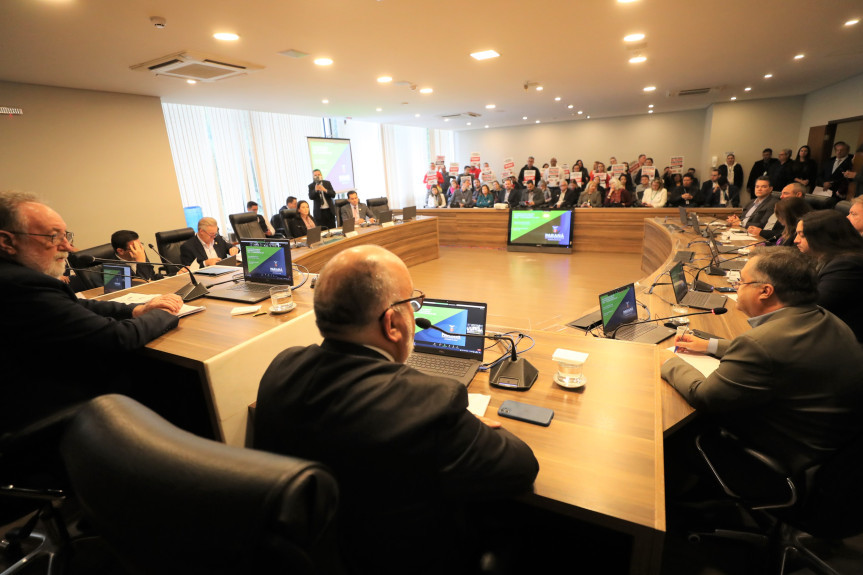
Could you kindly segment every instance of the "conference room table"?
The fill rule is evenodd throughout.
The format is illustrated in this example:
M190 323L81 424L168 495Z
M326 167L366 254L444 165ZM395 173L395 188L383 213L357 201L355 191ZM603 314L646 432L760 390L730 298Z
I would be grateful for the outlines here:
M594 337L563 325L552 325L528 332L535 346L522 356L539 369L538 379L529 391L521 392L489 386L487 373L478 373L468 391L491 396L486 415L495 419L501 402L510 399L553 409L555 414L550 426L542 427L508 419L503 424L532 447L541 466L533 492L522 497L526 502L559 515L607 528L631 541L628 573L658 573L665 527L665 507L663 438L689 417L693 409L660 377L660 365L671 339L656 346ZM247 444L247 407L254 402L260 377L274 356L287 347L320 343L312 308L312 292L307 283L293 293L297 308L284 315L229 315L235 304L206 298L192 303L206 306L206 311L181 319L179 328L151 342L142 353L185 367L200 380L211 411L217 438L234 445ZM669 267L677 250L702 239L690 232L674 232L665 225L672 220L666 215L643 219L642 269L647 273L639 282L638 300L647 305L653 317L671 315L672 290L669 285L657 285L651 294L642 293ZM427 220L422 219L389 228L373 228L362 234L313 249L293 249L295 261L315 269L351 242L374 243L385 238L398 254L399 245L411 257L429 257L429 250L414 251L409 244ZM565 389L552 381L558 366L550 357L559 348L589 353L584 369L587 384L579 389ZM724 316L693 316L691 326L730 338L749 327L730 299ZM187 282L183 275L133 288L146 293L168 293ZM489 330L509 331L518 320L488 325ZM690 247L700 259L707 249L702 242ZM700 279L726 286L724 278L702 275ZM438 220L431 218L435 223L427 241L437 240ZM270 302L264 301L261 310L268 311ZM694 266L707 264L696 258ZM124 292L103 296L110 299ZM485 357L495 357L492 348Z

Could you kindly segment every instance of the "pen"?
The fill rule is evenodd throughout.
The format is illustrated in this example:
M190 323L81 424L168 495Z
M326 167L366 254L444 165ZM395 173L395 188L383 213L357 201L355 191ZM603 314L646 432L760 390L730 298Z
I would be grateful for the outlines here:
M266 315L267 312L263 311L261 312L256 313L251 317L257 317L262 315Z

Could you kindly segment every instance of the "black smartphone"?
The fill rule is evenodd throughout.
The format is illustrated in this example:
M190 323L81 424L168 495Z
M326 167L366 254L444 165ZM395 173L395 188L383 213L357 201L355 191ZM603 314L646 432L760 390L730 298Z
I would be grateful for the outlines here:
M506 400L501 405L498 411L499 416L505 417L543 426L549 426L555 412L551 409L527 404L510 400Z

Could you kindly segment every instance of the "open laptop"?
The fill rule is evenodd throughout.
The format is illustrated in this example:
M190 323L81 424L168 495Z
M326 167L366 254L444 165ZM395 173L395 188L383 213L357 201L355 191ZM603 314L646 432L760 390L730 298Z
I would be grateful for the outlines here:
M636 325L626 325L638 321L637 303L634 284L628 284L599 295L599 303L603 329L605 337L628 341L656 344L675 334L676 330L668 328L658 323L644 323Z
M342 222L342 230L344 235L355 231L355 221L351 216Z
M112 264L102 264L102 269L104 292L106 294L130 288L132 287L132 278L133 276L131 267L126 265Z
M678 262L669 271L671 281L675 297L678 304L701 309L710 309L722 307L726 306L727 296L711 293L691 291L687 285L682 262Z
M244 281L240 283L221 286L212 289L205 297L247 303L255 303L269 298L269 289L274 286L283 285L293 285L290 245L290 240L284 239L240 240Z
M406 222L407 221L412 220L416 218L416 206L411 206L403 208L402 213L402 220Z
M214 277L237 271L237 256L233 255L221 260L214 265L199 269L194 271L198 275L202 275Z
M708 233L708 242L711 252L711 260L712 264L725 271L739 271L745 266L747 259L736 259L720 260L719 258L720 254L719 247L712 233Z
M455 379L467 387L482 363L485 343L487 304L483 303L425 298L422 308L415 315L429 320L433 325L453 334L477 334L476 337L466 337L446 334L431 328L424 330L415 326L413 353L408 357L406 364L428 375L441 375Z
M707 232L708 234L708 239L712 241L714 246L717 253L724 254L735 254L739 253L740 246L734 245L724 245L715 240L715 234L712 229L708 228Z
M392 210L387 210L380 213L378 219L377 223L382 224L392 222Z

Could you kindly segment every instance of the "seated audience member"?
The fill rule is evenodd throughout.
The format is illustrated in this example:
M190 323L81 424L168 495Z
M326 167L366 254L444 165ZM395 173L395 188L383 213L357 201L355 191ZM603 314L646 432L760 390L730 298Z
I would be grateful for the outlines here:
M710 205L709 201L712 194L718 186L717 182L720 174L718 168L712 168L710 172L710 178L701 184L698 196L698 201L699 205L706 206Z
M684 174L684 176L689 175L691 179L692 183L693 186L697 188L699 187L699 179L696 175L696 171L695 168L688 168L686 174Z
M590 177L588 170L585 168L581 159L577 159L570 171L570 180L576 182L577 187L581 187L589 181ZM575 174L580 172L581 176L580 183L579 178Z
M552 209L562 209L566 210L571 209L576 205L580 192L579 188L577 187L576 182L571 180L567 185L566 191L560 195L556 203L552 205Z
M513 178L509 177L504 182L504 189L498 197L497 200L498 203L507 203L511 209L517 208L521 200L521 191L515 188Z
M818 165L811 157L811 149L808 145L804 145L799 148L792 166L792 174L794 181L801 184L806 187L806 193L811 192L814 188L818 173Z
M601 191L597 180L591 180L580 194L578 200L578 207L583 207L587 208L594 207L602 207L603 203L603 195Z
M818 306L817 276L812 260L793 250L780 247L757 248L741 272L736 307L748 316L752 328L732 340L701 339L691 335L678 336L674 345L689 352L713 354L721 360L718 366L708 377L677 356L663 362L661 374L703 417L702 424L722 427L740 439L742 443L776 459L785 470L796 473L817 464L860 436L863 429L863 353L850 328L832 313ZM682 463L671 444L666 454L667 466ZM686 445L694 449L689 433L682 429L678 433ZM672 474L667 474L668 485L680 484ZM670 500L678 499L673 489L666 492ZM692 473L692 465L687 465L684 471ZM705 465L702 473L710 474ZM711 473L709 482L715 484Z
M648 175L650 181L655 178L659 176L659 174L654 166L654 160L650 157L646 157L642 160L640 155L639 159L639 163L642 167L639 169L634 178L636 182L640 182L643 175ZM644 167L654 168L653 169L647 170L643 170Z
M498 197L500 197L501 192L503 191L500 182L496 180L494 180L491 185L491 191L494 196L496 202Z
M847 217L857 232L863 235L863 196L857 196L852 203Z
M739 193L739 188L731 184L725 176L718 174L715 182L711 176L711 181L706 182L702 188L701 203L703 206L716 207L738 207L740 202ZM705 188L708 188L705 193Z
M297 238L306 236L309 229L316 227L316 223L310 214L310 208L308 202L304 200L298 202L297 212L299 217L290 219L288 221L292 238Z
M537 189L533 181L529 180L525 182L526 188L522 196L522 200L520 204L521 207L530 208L538 207L542 205L544 200L542 193L539 189Z
M470 414L466 388L450 378L423 374L403 364L412 350L416 311L422 306L423 294L414 289L409 271L397 256L378 246L368 245L347 249L330 260L321 271L314 294L315 319L324 341L319 345L288 348L277 356L262 377L257 399L254 435L254 448L320 461L332 469L339 483L342 544L342 555L351 573L462 573L464 549L476 540L477 532L465 505L474 500L510 496L529 490L538 472L538 463L527 445L493 421Z
M432 186L426 200L426 207L435 208L444 208L447 204L447 199L442 189L438 186Z
M280 208L280 210L283 209L297 209L297 198L293 196L288 196L285 205Z
M803 215L812 211L812 207L804 199L797 197L790 197L779 201L775 204L774 213L778 224L771 229L767 226L758 234L752 235L759 235L775 245L780 245L790 247L794 247L798 222Z
M777 219L776 211L774 206L774 213L762 227L751 225L746 229L750 235L763 237L767 239L772 240L782 234L783 226ZM793 197L802 199L805 192L805 188L802 184L796 183L792 183L785 186L781 191L779 201Z
M595 169L590 174L590 180L597 182L601 192L604 193L608 186L608 182L611 177L611 174L607 173L605 165L601 162L596 162Z
M340 212L341 221L352 218L358 225L367 221L371 223L375 223L374 213L370 210L366 204L359 202L357 191L349 191L347 195L349 203L341 207Z
M730 185L733 186L739 190L744 184L744 175L742 166L736 162L735 154L727 154L726 163L718 167L720 176L724 176Z
M818 304L837 315L851 327L858 341L863 342L863 300L860 296L860 288L863 283L863 239L846 217L834 210L818 210L803 215L797 225L797 236L794 241L800 251L814 258L817 264L818 282Z
M658 208L664 207L667 202L667 190L662 186L663 180L658 177L651 181L649 189L645 191L642 200L641 205L645 207Z
M777 198L772 197L772 189L770 185L769 180L766 176L756 178L754 186L754 200L745 208L740 216L734 215L728 217L727 221L729 225L747 228L754 226L762 229L773 213Z
M258 222L261 228L262 233L266 236L270 237L275 235L275 231L273 227L266 220L261 214L258 214L259 209L259 205L253 201L249 201L247 204L247 211L252 212L258 215Z
M699 198L700 194L698 189L694 183L691 174L686 174L682 176L682 184L672 189L668 201L669 206L677 207L681 206L694 207L699 205Z
M461 187L456 189L453 193L453 195L450 201L449 207L454 208L468 208L473 207L474 203L473 198L473 193L469 182L467 181L462 183Z
M178 325L177 315L183 304L179 296L172 294L157 297L145 304L128 305L109 301L78 299L68 285L59 279L64 272L67 257L72 250L72 234L59 214L29 193L0 191L0 293L4 306L0 344L3 350L2 400L0 404L0 436L99 395L115 392L124 393L131 391L136 360L124 353L141 348ZM69 368L91 360L100 366L95 370Z
M635 193L634 202L636 206L642 206L645 192L650 190L650 180L648 175L644 175L640 177L640 182L635 189Z
M541 204L538 202L536 207L539 207L554 203L559 195L560 188L556 188L556 192L553 193L551 189L548 185L546 180L541 180L539 184L539 191L542 195L542 200Z
M128 230L120 230L113 233L111 237L111 244L117 258L129 262L133 274L142 279L149 281L163 279L162 275L155 272L152 264L150 264L143 247L136 232Z
M493 208L495 201L495 195L491 191L488 184L482 184L481 191L476 201L475 207L480 208Z
M197 234L182 244L180 255L182 265L189 266L196 261L200 267L210 266L229 256L238 253L238 247L230 246L219 233L218 224L214 218L205 217L199 220Z
M619 179L614 178L609 181L609 188L602 206L607 207L628 207L632 205L632 197L630 193L621 183Z
M620 174L617 178L622 187L628 191L633 198L633 201L635 201L635 188L632 182L631 177L628 172Z

